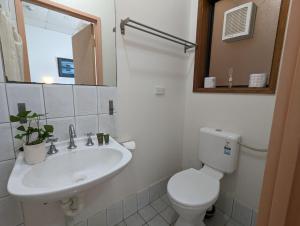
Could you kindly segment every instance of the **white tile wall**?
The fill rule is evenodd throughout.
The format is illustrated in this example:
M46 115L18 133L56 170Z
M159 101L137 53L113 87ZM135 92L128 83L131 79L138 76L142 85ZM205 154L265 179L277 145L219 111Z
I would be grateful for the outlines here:
M44 85L44 89L45 105L46 109L47 117L48 118L69 117L74 116L74 105L72 85Z
M251 226L256 226L257 212L253 210L252 213L253 211L251 222Z
M0 83L0 107L1 105L0 110L0 123L9 122L9 114L7 104L7 99L6 94L5 85L4 83Z
M145 189L143 190L139 192L138 191L137 197L138 209L140 209L148 205L149 203L149 193L148 189Z
M137 196L138 195L134 194L130 196L125 199L123 203L123 214L124 218L126 218L133 214L137 212Z
M34 84L29 85L27 84L17 84L9 83L11 84L6 84L8 101L9 109L10 114L15 115L18 113L18 109L17 104L20 103L25 103L26 105L26 109L41 114L45 114L44 101L43 94L42 85Z
M75 118L73 117L66 117L64 118L59 118L49 119L48 118L47 123L54 126L54 134L53 132L54 137L59 139L60 141L65 140L67 140L69 137L69 125L71 124L75 125Z
M121 201L114 204L110 207L107 210L107 225L109 226L113 226L119 223L123 220L123 205L122 201Z
M23 217L20 204L17 202L12 197L8 196L4 198L1 198L0 201L0 226L15 226L23 223Z
M98 112L102 114L108 114L109 112L109 100L112 100L114 104L114 112L117 112L117 90L113 87L98 87Z
M224 213L228 216L230 216L232 215L233 205L234 200L233 197L229 196L230 195L221 193L216 203L216 207L217 207Z
M91 132L95 134L98 132L98 119L97 115L88 115L86 116L76 116L76 124L77 136L84 136L88 133Z
M13 145L13 141L12 136L11 127L10 123L3 123L5 124L0 124L0 146L1 144L0 153L0 161L11 159L15 158Z
M236 201L235 200L233 207L232 217L236 222L240 223L245 226L249 226L251 225L252 211L251 209Z
M97 96L97 87L93 86L75 86L73 87L74 91L74 97L75 111L75 115L97 115L98 112L97 107L98 106L97 101L98 97Z
M105 225L107 224L106 215L106 210L104 210L100 212L89 218L88 219L88 226L100 226Z
M9 176L13 168L15 160L10 160L8 161L0 162L0 197L4 197L4 196L8 195L7 190L7 185L6 187L9 177Z
M104 125L105 131L115 131L115 116L110 116L103 112L98 111L99 99L101 94L98 87L90 86L54 85L24 84L18 84L12 83L6 84L0 83L0 157L0 226L20 226L23 222L23 218L20 204L8 195L6 189L8 178L13 166L15 157L14 150L22 146L22 142L13 138L17 133L16 128L20 125L17 123L9 123L9 111L13 114L18 114L17 103L25 103L28 110L43 114L47 111L49 113L46 120L42 120L42 124L52 124L55 130L54 135L61 140L68 139L68 128L69 124L75 124L77 135L81 136L88 132L98 132L99 126L99 117L101 116L101 124ZM123 203L121 202L108 209L108 223L111 225L118 221L122 221L123 217ZM88 225L93 226L106 225L106 210L88 218ZM107 96L102 99L102 106L108 105L108 100L111 99L110 95L115 95L115 88L109 88L102 94ZM126 203L126 210L124 212L128 215L138 208L133 203L130 198ZM87 222L79 222L77 226L87 226ZM104 103L107 99L107 104ZM135 199L136 204L138 199Z
M161 184L160 183L156 183L152 185L151 185L149 189L149 198L150 202L152 202L156 200L161 196L162 192Z
M116 137L117 136L116 129L116 115L100 114L99 117L99 131L101 132L110 134L112 137Z

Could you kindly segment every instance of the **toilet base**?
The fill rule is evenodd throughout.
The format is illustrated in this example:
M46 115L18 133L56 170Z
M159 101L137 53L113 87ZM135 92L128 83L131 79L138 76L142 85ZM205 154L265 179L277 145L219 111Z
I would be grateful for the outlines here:
M203 221L203 217L197 218L199 219L192 221L194 222L189 222L184 219L185 218L179 217L175 224L175 226L205 226L204 222Z

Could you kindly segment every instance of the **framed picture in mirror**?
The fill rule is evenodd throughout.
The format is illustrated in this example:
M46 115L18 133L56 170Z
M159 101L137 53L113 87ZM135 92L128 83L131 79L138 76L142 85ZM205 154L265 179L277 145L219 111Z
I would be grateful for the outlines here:
M59 58L57 58L58 67L59 77L74 78L74 64L73 59Z

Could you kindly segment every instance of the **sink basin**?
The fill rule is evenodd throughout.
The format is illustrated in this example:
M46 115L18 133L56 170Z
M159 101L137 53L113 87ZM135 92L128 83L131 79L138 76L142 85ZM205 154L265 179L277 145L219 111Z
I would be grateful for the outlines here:
M110 138L110 144L101 146L96 145L88 147L85 145L86 141L83 137L75 140L77 147L75 150L67 150L68 142L64 141L56 144L56 146L59 151L58 153L48 157L44 162L34 165L29 165L24 162L23 152L19 154L12 172L9 179L7 188L9 193L21 201L27 200L44 202L60 200L74 196L110 178L118 173L128 164L132 157L132 153L119 144L114 139ZM92 141L97 144L95 136Z

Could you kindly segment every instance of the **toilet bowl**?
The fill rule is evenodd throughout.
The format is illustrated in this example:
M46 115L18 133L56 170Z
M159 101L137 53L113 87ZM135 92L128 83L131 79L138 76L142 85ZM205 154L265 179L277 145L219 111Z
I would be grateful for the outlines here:
M218 129L210 128L200 128L199 145L199 159L204 165L203 169L197 170L192 168L180 172L171 177L168 183L167 188L168 196L173 207L180 216L174 226L205 226L203 221L207 209L215 203L218 197L220 190L220 181L225 173L231 173L236 170L239 150L239 145L240 135Z
M169 181L167 186L167 190L168 196L172 205L175 210L179 215L179 217L175 225L176 226L206 226L203 222L204 217L207 209L213 205L216 201L218 197L220 189L220 180L223 176L223 174L211 168L204 166L201 170L197 170L192 168L180 172L171 177Z

